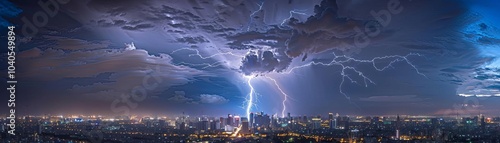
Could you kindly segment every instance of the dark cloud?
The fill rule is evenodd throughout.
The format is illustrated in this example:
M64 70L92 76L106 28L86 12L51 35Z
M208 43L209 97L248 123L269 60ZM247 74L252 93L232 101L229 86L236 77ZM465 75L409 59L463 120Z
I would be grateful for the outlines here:
M130 25L122 26L122 29L135 31L136 30L142 30L154 27L154 25L150 24L140 24L136 25Z
M190 81L195 76L207 75L198 70L185 66L178 66L173 64L169 55L162 54L155 56L142 49L135 49L134 44L128 44L126 49L121 49L86 48L87 50L66 51L51 48L43 50L36 48L24 51L19 53L19 65L21 68L17 72L24 81L31 81L60 82L66 79L72 79L74 85L68 90L74 95L91 95L96 98L108 98L111 96L117 96L123 94L130 94L130 90L135 87L143 85L145 77L150 76L154 76L157 81L157 85L154 89L150 89L151 93L157 94L167 88L171 86L184 84ZM106 82L101 81L92 83L85 83L83 79L88 78L94 78L106 73L111 73L107 78ZM77 43L71 46L79 47ZM109 96L98 96L107 94Z
M197 36L195 37L186 37L178 38L177 41L178 42L192 44L205 43L210 41L206 40L203 36Z
M10 18L14 17L18 15L22 12L22 10L18 8L13 4L10 2L6 0L4 1L0 1L0 11L2 11L2 13L0 13L0 26L4 27L11 26L13 25L9 22L8 22L6 18Z
M246 55L242 61L242 65L240 69L244 74L249 75L256 73L258 74L260 73L264 73L274 71L280 72L279 71L283 70L283 68L279 69L276 68L281 65L279 64L284 64L284 62L280 62L274 55L273 52L269 51L265 51L261 52L260 51L256 53L255 52L251 52L247 55Z
M315 15L311 16L304 22L300 22L296 19L293 18L288 21L287 25L293 29L293 34L288 43L286 53L291 57L295 57L307 53L319 53L331 49L335 49L344 51L355 47L347 46L357 44L353 41L363 37L359 34L364 34L361 29L367 21L357 20L345 17L340 17L338 13L339 7L336 0L323 0L321 4L314 7ZM374 22L374 26L379 26L380 24ZM365 40L364 38L359 40Z
M127 0L123 1L113 0L104 1L90 0L86 1L74 1L61 7L61 12L44 28L40 28L40 35L23 41L28 50L19 51L18 75L23 78L26 89L39 96L19 96L41 99L85 99L86 103L95 103L93 99L105 99L127 94L150 73L160 73L165 82L150 95L156 100L147 102L143 107L157 103L164 109L197 111L198 106L206 106L208 110L227 105L231 111L240 112L235 106L240 106L248 90L247 84L241 84L241 74L256 75L282 71L314 61L326 63L332 60L347 60L333 55L347 55L357 59L369 60L388 55L406 55L410 53L418 53L424 56L410 56L407 63L401 58L382 72L373 68L390 64L393 59L381 60L371 63L345 62L356 70L341 71L342 66L328 66L314 65L289 74L279 75L278 83L294 100L287 100L288 110L293 113L312 114L329 112L337 109L343 112L355 111L353 102L361 102L360 107L368 113L383 113L401 110L416 113L429 113L441 108L453 108L452 104L464 100L460 95L482 97L499 95L498 47L499 39L496 24L483 20L482 13L473 13L474 9L464 1L444 0L410 1L400 1L404 9L401 13L392 15L390 24L382 28L378 36L369 36L370 44L362 43L364 37L359 33L367 34L365 26L372 30L381 27L370 11L387 10L388 0L377 1L361 0L325 0L315 7L313 1L241 1L223 0L187 1L179 0L169 1L153 0L137 1ZM275 100L281 100L281 96L263 96L274 100L261 99L265 104L258 104L266 112L278 112L280 107L275 105ZM256 89L263 95L277 95L274 85L269 86L255 82ZM363 79L357 71L373 80L374 84L363 85ZM198 77L215 76L218 82L208 82ZM125 49L122 44L132 41L141 46L138 50L131 43ZM180 47L190 47L194 49L172 53ZM341 74L347 75L359 83L350 83L348 78L343 79ZM92 108L109 107L109 103L103 102ZM341 91L352 99L352 104L347 102ZM481 103L493 103L499 100L488 100ZM83 102L74 108L87 107ZM413 66L426 76L418 75ZM209 65L217 65L212 68L202 68ZM185 93L171 93L174 91L185 91ZM344 80L343 86L338 85ZM309 106L294 106L300 104ZM402 102L397 104L389 102Z
M229 102L229 100L219 95L207 94L201 94L200 97L200 101L201 103L210 104L221 104Z

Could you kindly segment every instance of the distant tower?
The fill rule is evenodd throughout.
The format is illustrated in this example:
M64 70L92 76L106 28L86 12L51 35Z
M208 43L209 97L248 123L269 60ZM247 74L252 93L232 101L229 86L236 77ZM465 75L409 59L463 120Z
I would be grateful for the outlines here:
M230 114L228 114L227 122L226 120L227 125L234 126L233 121L233 116Z
M248 120L246 117L242 117L241 119L242 123L241 132L243 134L249 134L250 132L250 130Z
M399 140L400 138L400 133L399 135L400 129L400 118L398 113L396 123L396 139Z
M481 118L481 129L483 133L485 132L485 128L486 124L484 115L482 115Z
M250 113L249 122L249 127L252 128L253 128L254 118L254 113Z

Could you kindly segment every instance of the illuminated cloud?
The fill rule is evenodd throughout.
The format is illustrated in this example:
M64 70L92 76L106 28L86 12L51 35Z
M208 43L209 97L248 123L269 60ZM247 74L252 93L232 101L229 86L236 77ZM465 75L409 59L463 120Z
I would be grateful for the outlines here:
M20 67L30 67L17 70L19 75L23 79L33 81L58 82L70 79L74 84L69 91L75 95L83 94L88 95L103 95L103 91L114 94L108 94L108 96L117 96L121 94L130 94L130 89L142 85L146 76L155 76L157 79L149 79L148 82L159 84L151 92L156 94L171 86L184 84L192 80L194 76L202 76L207 74L195 69L185 66L174 65L170 56L165 54L155 55L150 55L147 50L136 49L134 43L126 44L125 49L107 49L85 48L88 50L66 51L51 48L43 50L36 48L24 51L19 53ZM88 83L83 79L100 78L105 80L95 80L98 82Z
M260 51L256 53L255 52L251 52L247 55L245 57L242 61L242 65L239 69L246 75L250 75L253 73L263 73L270 72L275 70L279 71L283 69L277 69L278 65L283 64L274 56L273 52L269 51L264 51L262 52Z
M421 98L420 98L416 95L402 95L400 96L372 96L365 98L360 98L361 101L378 102L419 102L425 100Z
M221 104L229 102L229 100L219 95L205 94L201 94L200 97L200 101L201 103L212 104Z

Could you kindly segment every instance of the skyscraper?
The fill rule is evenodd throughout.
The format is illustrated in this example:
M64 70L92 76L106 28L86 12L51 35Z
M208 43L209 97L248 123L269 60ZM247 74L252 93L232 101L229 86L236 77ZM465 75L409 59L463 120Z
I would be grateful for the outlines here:
M321 118L312 118L312 128L315 129L320 129L321 127Z
M240 124L240 116L234 116L234 123L233 123L235 127L238 127Z
M337 127L337 120L335 119L331 119L329 123L330 129L336 129Z
M222 129L226 127L225 126L227 125L227 119L223 118L225 117L220 117L220 128L218 129Z
M249 122L249 127L251 128L255 127L253 126L254 120L254 113L250 113Z
M484 115L482 115L481 118L481 126L480 124L481 128L481 130L484 134L485 131L485 128L486 124Z
M243 134L247 134L251 132L250 131L248 120L246 117L242 117L241 119L242 123L242 127L240 128L242 128L240 132Z
M399 135L400 127L400 118L398 113L396 121L396 139L399 140L400 139Z
M228 117L226 123L227 125L234 126L233 123L233 116L230 114L228 114Z

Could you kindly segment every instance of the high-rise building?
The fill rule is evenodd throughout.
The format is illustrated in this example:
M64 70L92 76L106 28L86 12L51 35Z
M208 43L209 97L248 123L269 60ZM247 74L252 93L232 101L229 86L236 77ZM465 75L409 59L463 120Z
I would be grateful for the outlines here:
M217 130L222 128L220 127L222 127L220 122L222 121L220 120L216 120L215 123L215 128L211 130Z
M254 117L255 119L255 125L253 126L258 127L269 127L269 126L271 122L271 117L270 119L269 115L265 114L267 115L260 114L262 115L258 115Z
M253 128L253 127L254 121L253 123L254 119L254 113L250 113L249 122L249 127L252 128Z
M346 117L345 121L343 122L345 122L344 127L345 130L348 131L350 130L350 125L349 121L350 123L349 119L350 121L349 117Z
M481 123L480 128L481 126L481 131L484 133L485 132L486 124L484 115L482 115L481 118Z
M334 117L332 116L334 116L333 113L329 113L329 121L333 120Z
M247 134L251 132L250 131L248 120L246 117L242 117L241 119L242 123L242 127L240 128L242 128L240 132L243 134Z
M240 121L240 116L234 116L234 121L233 125L236 127L239 127Z
M315 129L320 129L321 127L321 118L312 118L312 128Z
M337 119L331 119L329 123L330 129L336 129L337 127Z
M227 125L234 126L233 123L233 116L230 114L228 114L228 117L226 123Z
M397 115L396 124L396 139L399 140L400 138L400 132L399 134L400 128L400 123L401 125L400 120L399 114Z
M208 131L209 126L209 122L207 121L200 121L202 122L198 122L198 130L204 131Z
M216 130L217 129L216 125L217 127L217 122L216 122L213 120L208 121L211 123L209 123L210 125L208 129L209 130Z
M220 117L220 128L218 129L224 129L227 124L227 119L223 117Z

